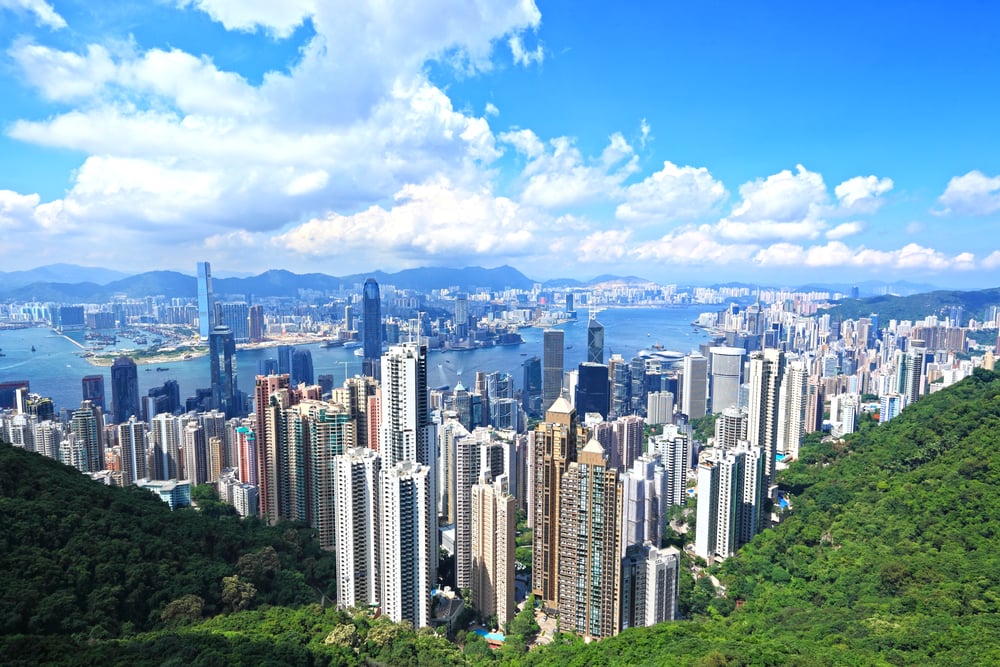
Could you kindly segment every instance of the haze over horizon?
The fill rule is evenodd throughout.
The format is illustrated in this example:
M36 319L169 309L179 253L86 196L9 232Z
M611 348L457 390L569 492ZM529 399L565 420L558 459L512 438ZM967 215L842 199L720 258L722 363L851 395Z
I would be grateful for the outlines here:
M438 0L411 5L334 7L318 0L259 5L231 0L184 0L92 6L73 0L0 0L0 91L0 232L4 272L66 262L137 273L158 268L192 273L194 261L209 260L218 273L257 274L272 268L337 275L425 266L511 266L538 280L632 274L665 283L753 282L791 284L905 280L972 289L1000 285L1000 135L991 131L1000 112L1000 10L988 3L958 2L943 8L899 2L806 7L784 1L763 7L654 3L625 6L525 0L473 4Z

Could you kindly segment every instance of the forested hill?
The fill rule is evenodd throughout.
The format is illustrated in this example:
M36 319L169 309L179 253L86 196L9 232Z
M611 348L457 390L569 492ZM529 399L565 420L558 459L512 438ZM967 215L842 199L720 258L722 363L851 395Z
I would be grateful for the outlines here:
M321 589L333 583L333 557L321 551L308 530L289 525L274 529L256 521L242 521L227 507L214 503L206 513L188 509L172 512L156 495L136 487L112 488L97 484L74 469L38 455L0 443L0 634L67 635L96 639L163 627L176 617L206 617L235 607L265 604L303 604L320 600ZM227 591L223 580L233 576Z
M234 612L217 599L213 604L224 613L208 620L121 639L88 641L86 632L73 627L74 636L50 637L43 643L27 637L0 637L0 655L79 664L196 664L407 665L439 664L576 666L595 665L1000 665L1000 404L1000 376L978 369L974 376L946 390L927 396L884 426L867 421L862 431L841 444L810 444L780 481L792 493L793 511L781 525L761 534L715 572L728 589L725 603L702 605L705 614L692 620L627 631L620 636L587 645L562 635L553 644L524 653L513 645L492 653L473 637L453 644L422 631L315 607ZM35 503L24 483L16 494L9 490L8 449L0 461L4 542L0 608L6 629L26 612L13 610L8 591L19 579L54 578L62 584L42 590L46 598L65 588L73 596L60 610L102 599L87 592L81 573L68 578L56 570L81 567L98 574L102 564L126 573L129 559L87 557L79 567L71 555L56 559L62 540L49 547L41 529L73 536L77 554L102 548L95 534L128 541L101 523L127 494L104 491L87 502L109 506L85 512L86 519L63 519L74 493L27 512L13 509L18 503ZM160 513L157 530L179 543L189 539L201 553L206 534L179 535L170 514ZM8 536L16 523L31 527L17 532L33 545L14 560L7 553L18 544ZM164 579L174 589L168 595L146 583L161 606L182 591L176 579ZM170 571L150 553L142 553L144 567ZM218 580L232 561L223 560L205 581ZM120 580L126 606L135 579ZM160 625L154 604L146 623ZM245 548L230 548L233 557Z

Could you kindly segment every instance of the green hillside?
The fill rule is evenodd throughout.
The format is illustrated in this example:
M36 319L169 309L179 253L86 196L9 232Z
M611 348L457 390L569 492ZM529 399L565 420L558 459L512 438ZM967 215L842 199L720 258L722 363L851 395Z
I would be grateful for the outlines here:
M964 318L982 319L984 312L989 306L1000 305L1000 287L991 289L967 291L949 290L942 290L906 296L885 295L858 299L843 299L828 309L821 310L818 314L829 314L832 319L856 319L877 313L883 326L891 319L916 321L930 314L945 315L952 307L961 307L964 311Z
M25 461L28 455L5 448L0 464L0 491L4 521L2 601L6 637L0 637L0 652L10 664L160 664L435 665L439 664L576 666L614 665L1000 665L1000 391L1000 375L978 370L973 378L925 398L885 426L869 428L843 444L810 444L799 462L783 474L782 485L792 492L794 511L783 524L758 536L717 572L733 603L705 605L706 617L626 632L617 637L587 645L571 636L525 654L513 645L493 654L479 641L451 643L428 632L311 605L289 609L257 604L258 609L237 612L217 598L205 607L222 614L199 622L167 625L156 612L183 590L177 584L169 594L160 594L142 626L152 631L118 639L100 639L76 628L33 630L32 634L60 634L44 638L11 635L10 605L24 601L5 592L18 578L9 572L32 573L44 545L11 561L6 552L17 544L8 534L14 504L41 502L23 495L10 501L8 460ZM56 509L62 500L46 499L48 514L26 508L18 521L57 526L87 544L95 544L106 509L88 511L94 523L65 528ZM125 566L122 560L103 561L109 568L137 567L163 570L162 562L136 560ZM100 488L111 502L134 494ZM90 603L91 595L74 588L75 604ZM218 581L225 572L220 563L206 580ZM282 552L282 567L292 568L292 553ZM193 513L174 514L186 523ZM247 547L231 548L233 556Z

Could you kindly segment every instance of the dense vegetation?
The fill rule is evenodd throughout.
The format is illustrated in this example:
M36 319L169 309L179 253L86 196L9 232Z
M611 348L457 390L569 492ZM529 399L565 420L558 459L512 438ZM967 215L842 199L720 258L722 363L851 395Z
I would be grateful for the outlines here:
M472 634L452 643L429 632L311 605L290 609L271 607L237 611L239 596L223 602L218 581L236 571L233 559L212 574L219 592L205 599L205 614L227 612L204 621L187 620L184 588L168 577L172 592L159 596L141 625L154 631L122 638L84 641L88 633L49 626L31 632L61 633L43 640L22 636L0 637L0 654L10 663L147 664L388 664L559 665L947 665L1000 664L1000 413L1000 376L979 369L972 378L921 400L887 425L869 427L845 443L807 441L800 460L784 473L781 484L790 491L794 510L780 526L764 532L714 572L727 587L726 598L714 598L706 579L685 584L684 597L692 620L633 630L589 646L568 635L528 653L519 641L494 653ZM10 610L25 601L7 590L17 580L12 571L31 578L44 545L4 563L2 608L6 634L11 632ZM23 493L10 501L9 449L0 460L0 495L4 496L3 557L18 544L9 537L8 516L28 522L12 505L34 502ZM51 502L50 510L34 513L36 533L44 526L71 535L62 517L81 504ZM88 522L76 538L99 550L101 541L122 540ZM177 614L166 628L163 612L169 600L177 601ZM292 567L290 554L272 543L285 572ZM163 527L175 516L183 523L198 518L191 513L163 514ZM94 615L90 599L73 589L76 603ZM230 550L233 555L266 548L258 542ZM109 496L127 507L133 493L117 491ZM130 565L117 557L103 563L119 572ZM197 546L190 551L203 551L204 534L184 537ZM516 625L519 633L531 632L527 615ZM114 512L94 511L93 522ZM140 567L160 568L154 559Z

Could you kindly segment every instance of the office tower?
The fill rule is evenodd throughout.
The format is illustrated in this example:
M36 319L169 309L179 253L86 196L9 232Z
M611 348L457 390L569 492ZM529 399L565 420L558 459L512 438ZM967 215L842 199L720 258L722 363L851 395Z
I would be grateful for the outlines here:
M522 384L522 406L525 412L532 415L540 414L541 409L540 405L542 392L542 370L541 361L537 356L533 356L526 359L522 364L523 377Z
M604 364L604 344L605 330L603 325L597 320L592 310L588 324L587 333L587 362L591 363Z
M392 469L399 461L415 461L434 468L436 443L432 441L433 426L429 420L427 382L427 347L412 342L390 347L382 359L382 386L380 452L384 458L384 469Z
M532 505L529 509L532 515L533 537L533 558L532 577L533 591L546 609L557 609L559 602L558 594L559 552L558 525L562 495L560 488L563 474L577 457L578 426L576 413L565 398L558 397L546 414L545 421L537 426L534 433L532 483Z
M133 415L128 422L117 425L117 439L121 452L122 472L122 485L134 484L136 480L148 477L146 466L147 429L145 422L137 420Z
M629 376L630 386L628 411L624 414L640 414L645 407L645 403L649 388L647 380L646 363L645 357L637 356L631 359L629 363Z
M248 312L248 333L250 342L258 342L264 340L265 328L264 308L260 305L254 305L249 307Z
M180 398L179 385L176 380L166 380L162 386L149 389L146 396L141 400L141 407L142 417L148 424L155 415L162 413L174 413L178 411L181 405Z
M568 315L574 316L575 311L574 304L574 295L571 293L565 293L565 309Z
M767 349L751 355L748 375L749 397L747 436L751 446L762 448L765 460L764 465L765 485L773 483L775 458L777 450L779 394L782 377L785 371L785 354L777 349Z
M710 347L711 361L711 400L712 412L717 414L729 407L737 406L739 389L742 380L743 364L745 352L744 348L728 347Z
M113 423L126 423L131 415L141 416L140 406L137 369L136 364L131 358L120 356L112 363L111 372Z
M79 464L72 464L83 472L96 472L104 468L104 422L102 413L97 407L88 401L82 401L79 409L73 411L70 423L70 431L77 446L82 447L82 458L79 458ZM73 460L77 460L76 455Z
M278 518L278 448L277 435L273 418L269 420L270 396L283 389L288 390L290 386L289 377L286 373L281 375L257 376L255 380L255 405L254 409L255 425L254 430L257 452L259 503L259 515L269 522L275 522Z
M381 525L378 500L381 459L374 451L366 448L352 448L334 458L335 509L334 526L335 542L338 546L336 563L338 606L342 608L363 608L378 605L381 593L379 551L379 529Z
M620 605L620 631L632 627L647 627L662 622L676 620L678 616L678 590L680 563L680 552L672 547L660 549L648 543L628 546L621 567L621 583L619 589Z
M620 515L617 471L608 467L604 450L596 440L590 440L562 475L558 519L559 579L558 594L561 629L587 637L600 638L616 634L618 625L616 598L615 592L619 582L620 555L618 545Z
M797 460L805 430L807 383L808 378L804 362L800 360L788 361L780 386L776 452Z
M468 338L469 332L468 319L469 321L468 295L465 293L457 293L455 300L454 322L455 326L455 337L460 340Z
M473 611L482 619L496 618L497 627L501 627L512 618L515 612L515 538L516 516L515 500L509 491L507 477L501 476L491 483L487 474L481 472L477 484L471 488L471 574L469 587L472 594Z
M383 468L379 473L379 565L377 569L381 577L381 602L383 613L395 622L409 621L417 628L429 625L431 608L431 591L436 582L436 567L438 536L430 468L410 460L402 460L390 468Z
M333 550L335 544L335 508L336 488L335 465L336 458L355 446L355 422L346 406L314 400L304 400L294 407L302 417L303 447L305 454L305 486L308 524L317 530L320 547Z
M214 326L214 300L212 292L212 283L210 262L197 262L197 281L198 301L199 333L202 340L207 340Z
M640 545L647 541L656 544L660 543L667 514L667 482L665 470L659 465L656 457L652 455L645 455L638 458L626 472L620 475L620 514L621 518L619 548L619 557L624 557L627 548L631 545Z
M94 405L100 408L104 413L107 410L105 400L104 379L104 375L90 375L82 377L82 400L89 401Z
M249 319L249 308L247 303L243 302L227 303L218 304L221 317L216 326L226 326L231 330L234 341L238 344L244 344L250 342Z
M715 447L721 449L735 449L739 442L747 439L747 413L734 407L729 407L722 411L717 417L715 425Z
M307 349L297 349L293 352L291 362L291 383L292 387L297 387L301 384L314 385L314 375L313 362L311 352Z
M669 424L673 423L674 394L668 391L650 392L647 396L647 412L646 423L653 425Z
M596 413L607 419L610 410L611 400L611 384L608 372L608 367L599 363L586 362L579 365L578 370L578 380L575 395L575 406L578 414Z
M763 451L758 447L751 447L745 440L736 450L709 449L702 452L698 468L698 493L695 554L707 560L723 559L734 554L739 547L749 541L760 529L764 494L766 490L763 467Z
M237 404L238 387L237 380L236 349L232 331L226 325L219 325L212 329L209 337L212 404L213 409L220 410L229 418L237 416L242 410Z
M205 437L205 431L197 421L193 420L187 422L184 427L183 438L184 469L183 474L184 479L194 485L205 484L208 480L208 466L207 445Z
M546 412L560 395L562 386L564 367L564 331L555 329L544 330L543 337L542 407Z
M182 428L183 418L166 413L162 413L154 416L151 421L150 440L150 449L152 450L151 465L147 465L147 471L149 479L162 480L176 479L180 478L183 465L180 459L181 448L183 440Z
M614 415L619 416L630 414L632 402L631 400L632 378L630 366L621 355L613 354L609 361L609 373L612 383L612 401L611 410Z
M691 420L704 417L707 412L708 370L708 359L701 355L696 353L684 357L683 368L682 411Z
M368 278L364 284L362 292L362 309L363 327L362 334L363 352L362 375L380 380L381 365L379 360L382 353L382 321L379 285L374 278Z
M665 500L667 507L675 505L685 505L687 500L686 487L687 474L690 464L690 445L687 434L672 426L664 428L664 433L650 438L649 443L649 453L656 458L659 465L663 470L665 478Z

